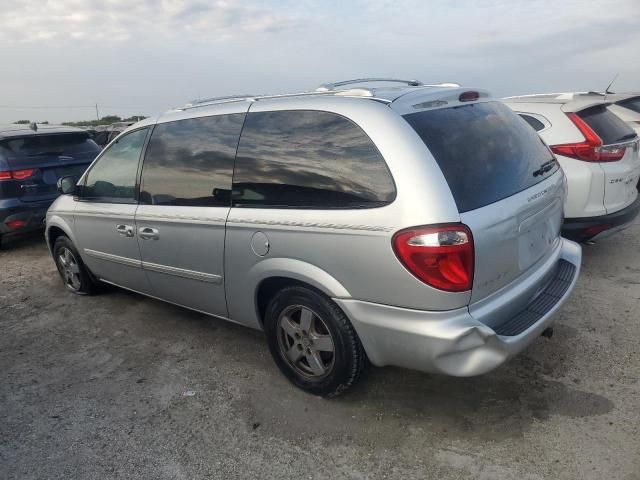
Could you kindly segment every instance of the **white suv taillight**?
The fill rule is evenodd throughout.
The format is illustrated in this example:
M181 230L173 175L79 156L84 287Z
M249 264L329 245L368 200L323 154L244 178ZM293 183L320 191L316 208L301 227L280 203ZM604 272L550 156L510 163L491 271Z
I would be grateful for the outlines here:
M602 140L587 124L578 114L572 112L566 114L569 118L580 131L585 138L585 141L576 143L555 145L550 146L551 150L556 154L589 162L611 162L621 160L624 156L626 150L626 146L614 145L604 146Z
M474 271L474 248L472 235L470 229L464 224L445 224L432 226L414 227L397 232L393 237L392 241L394 252L403 265L415 276L426 284L438 289L451 292L459 292L471 290Z

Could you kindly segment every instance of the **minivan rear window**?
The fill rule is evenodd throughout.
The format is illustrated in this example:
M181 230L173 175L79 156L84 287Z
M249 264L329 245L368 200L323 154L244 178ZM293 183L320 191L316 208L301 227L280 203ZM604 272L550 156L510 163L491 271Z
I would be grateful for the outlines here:
M557 162L553 168L541 174L540 167L554 157L534 130L528 124L502 103L492 101L426 111L404 115L405 120L413 127L433 155L448 183L460 213L476 209L501 200L533 186L559 169Z
M605 145L613 144L634 138L635 133L625 122L610 111L603 105L597 105L577 112L577 114L602 140Z
M82 156L89 154L97 155L100 150L96 143L91 140L88 134L83 132L74 133L41 134L7 139L0 141L0 147L7 151L8 156L21 157L68 156L72 157L78 155Z

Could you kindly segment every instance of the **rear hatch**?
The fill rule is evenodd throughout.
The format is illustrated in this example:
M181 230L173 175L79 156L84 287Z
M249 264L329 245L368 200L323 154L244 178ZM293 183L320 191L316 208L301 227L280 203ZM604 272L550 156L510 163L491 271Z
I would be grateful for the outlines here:
M28 135L15 136L0 140L0 157L2 161L2 197L17 197L26 202L43 200L54 198L57 194L56 184L59 177L66 176L75 176L79 178L87 167L101 150L85 132L69 132L67 133L36 133Z
M471 302L475 302L490 295L516 279L535 271L559 247L565 189L564 177L552 153L530 126L501 102L485 101L455 104L450 107L430 109L404 115L407 121L419 135L432 153L448 183L460 213L461 221L471 229L475 248L475 266Z
M603 203L607 213L613 213L620 210L634 202L638 194L637 187L640 175L640 159L638 149L638 137L632 128L607 108L606 104L599 104L574 112L586 125L576 124L588 141L593 134L597 135L593 142L602 144L596 147L599 156L594 160L598 162L604 173L605 182Z

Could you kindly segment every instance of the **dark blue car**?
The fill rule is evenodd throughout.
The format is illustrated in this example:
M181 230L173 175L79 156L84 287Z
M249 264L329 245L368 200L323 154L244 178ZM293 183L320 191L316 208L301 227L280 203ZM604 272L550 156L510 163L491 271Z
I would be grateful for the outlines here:
M100 151L100 147L92 140L87 132L77 128L31 124L33 125L13 125L6 127L0 127L0 242L4 239L42 228L47 209L58 195L56 184L58 179L63 176L74 176L79 178Z

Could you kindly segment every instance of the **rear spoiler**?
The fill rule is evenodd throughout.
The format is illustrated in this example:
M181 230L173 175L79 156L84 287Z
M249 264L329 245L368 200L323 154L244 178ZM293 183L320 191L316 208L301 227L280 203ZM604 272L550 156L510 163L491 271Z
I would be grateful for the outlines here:
M600 106L607 107L613 103L611 102L602 100L596 101L593 99L586 99L582 100L578 99L570 102L565 103L561 108L562 111L566 113L574 112L578 112L594 106Z

